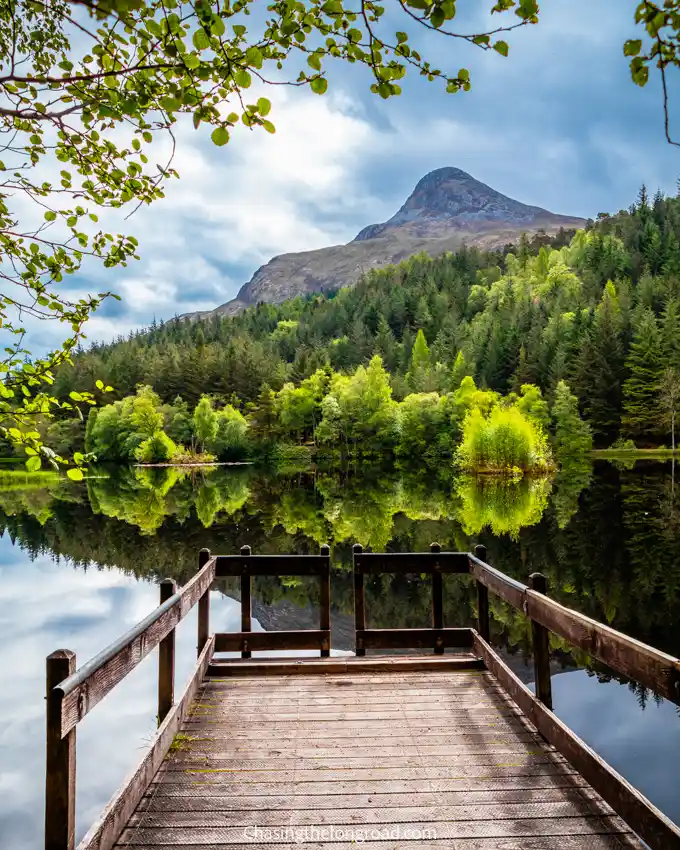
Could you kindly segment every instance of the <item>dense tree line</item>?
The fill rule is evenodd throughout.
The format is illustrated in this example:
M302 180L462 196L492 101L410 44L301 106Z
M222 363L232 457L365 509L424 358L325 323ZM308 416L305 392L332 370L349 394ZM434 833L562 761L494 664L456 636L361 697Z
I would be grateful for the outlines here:
M558 386L552 416L539 388L529 383L505 397L492 391L478 389L472 377L467 374L453 393L410 393L401 403L393 400L390 378L379 355L373 355L367 367L360 366L351 374L341 374L325 366L297 386L287 382L277 393L270 389L257 405L247 404L245 416L230 403L215 410L213 398L203 395L192 412L181 396L172 404L162 404L158 395L148 386L139 387L136 394L99 408L91 408L85 431L85 451L99 462L141 463L256 459L279 465L283 456L291 460L310 460L313 447L317 458L371 457L393 455L402 462L433 465L446 460L465 470L480 472L511 471L537 473L550 472L555 464L546 429L553 424L556 460L572 464L584 459L593 444L589 427L579 416L577 401L563 381ZM413 352L428 350L423 335L419 330Z
M505 394L535 383L552 404L560 381L565 381L578 399L580 410L592 428L597 446L610 446L617 438L632 439L641 445L669 443L679 393L677 376L680 372L680 199L656 195L651 201L644 188L631 208L612 216L602 214L583 231L522 239L519 245L490 253L468 247L433 260L421 254L395 267L371 272L352 288L290 300L281 305L260 304L234 317L215 316L202 321L172 320L107 345L95 344L56 376L55 394L66 399L74 387L94 386L98 378L113 386L120 397L133 394L139 384L149 384L165 404L180 397L192 410L204 394L251 416L255 428L267 429L271 419L272 394L290 393L290 410L304 404L298 389L329 370L347 377L379 354L388 373L393 398L401 402L411 394L450 393L458 389L462 377L472 376L478 387ZM307 423L299 430L302 441L310 435Z

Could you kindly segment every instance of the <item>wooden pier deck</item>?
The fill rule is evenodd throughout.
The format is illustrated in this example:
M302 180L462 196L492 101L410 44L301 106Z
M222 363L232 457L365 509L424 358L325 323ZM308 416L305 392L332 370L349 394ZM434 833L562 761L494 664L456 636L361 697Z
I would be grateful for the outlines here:
M407 554L354 552L356 656L330 657L330 552L327 546L316 556L252 556L247 546L236 556L214 556L202 549L197 574L179 591L171 580L161 583L161 605L125 635L77 671L74 653L60 649L47 658L47 751L45 850L75 850L75 740L77 723L157 646L159 650L158 685L159 728L146 754L78 845L78 850L153 850L164 848L236 850L246 847L319 850L549 850L680 849L680 829L564 725L552 710L548 634L554 632L622 674L680 705L680 660L638 642L547 598L545 578L534 574L526 586L489 566L482 546L474 554L442 552L435 543L429 552ZM320 629L259 633L251 632L251 579L255 575L315 575L319 577ZM366 629L364 576L409 571L431 576L433 608L431 629ZM516 677L490 644L489 591L499 596L531 619L535 676L535 694ZM239 633L209 634L209 592L215 578L240 575L242 616ZM477 628L446 628L443 621L443 577L447 573L471 575L476 584ZM196 602L198 606L198 663L180 699L174 695L174 629ZM251 658L253 651L317 649L320 658ZM380 650L430 650L431 655L367 655Z
M341 674L271 675L207 679L182 729L181 743L165 762L118 841L117 848L200 847L241 848L246 845L291 850L302 845L325 850L333 848L454 848L464 850L607 848L641 848L630 829L542 737L487 671L461 670L354 672L351 665Z

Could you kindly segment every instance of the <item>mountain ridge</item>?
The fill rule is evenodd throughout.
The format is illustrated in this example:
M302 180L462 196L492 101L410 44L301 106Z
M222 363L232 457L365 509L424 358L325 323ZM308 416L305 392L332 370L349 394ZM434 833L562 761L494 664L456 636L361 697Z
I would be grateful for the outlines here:
M259 268L233 299L212 310L187 314L182 318L193 319L217 315L233 315L259 302L279 303L298 295L332 291L354 283L366 272L399 262L423 251L433 257L459 248L464 244L488 250L498 248L515 241L524 233L543 231L551 235L563 229L581 228L586 219L553 213L541 207L525 204L501 193L458 168L450 166L433 170L420 179L412 192L397 212L385 222L366 225L350 243L308 251L277 255Z

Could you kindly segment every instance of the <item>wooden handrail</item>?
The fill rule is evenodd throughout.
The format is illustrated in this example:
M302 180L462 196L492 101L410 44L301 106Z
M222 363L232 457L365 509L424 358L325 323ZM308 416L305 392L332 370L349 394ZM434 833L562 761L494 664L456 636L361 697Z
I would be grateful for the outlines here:
M63 738L99 702L146 657L186 615L214 581L216 558L211 558L195 576L176 593L121 637L56 686L56 690L61 694L62 701L61 734Z
M505 575L474 555L469 553L470 571L476 579L505 601L520 610L535 622L578 647L620 674L639 682L670 701L680 705L680 660L613 629L561 604L541 593Z
M75 845L76 729L78 722L145 658L156 646L161 645L159 669L159 723L171 716L174 691L174 629L197 602L201 602L205 610L214 578L216 561L207 550L202 550L199 560L199 572L183 587L173 594L174 582L161 583L161 604L148 616L76 671L75 654L67 650L58 650L47 657L47 686L45 836L45 850L73 850ZM207 630L207 623L199 610L199 658L203 657L202 632ZM210 640L210 650L204 654L211 655L214 642Z

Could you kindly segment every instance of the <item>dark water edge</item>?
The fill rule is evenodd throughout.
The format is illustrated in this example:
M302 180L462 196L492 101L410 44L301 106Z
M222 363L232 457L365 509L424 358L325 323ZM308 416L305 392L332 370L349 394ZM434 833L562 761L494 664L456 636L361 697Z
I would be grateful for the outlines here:
M106 479L104 470L82 485L0 491L0 636L5 658L0 673L0 845L11 850L41 845L44 750L44 658L61 645L76 651L81 663L151 610L158 600L157 580L169 575L183 582L196 570L197 551L203 546L228 554L247 542L255 552L311 552L330 542L334 569L332 593L334 652L353 649L351 544L396 551L424 550L435 539L448 549L467 550L479 541L488 547L490 562L522 581L533 571L545 572L556 599L675 655L680 645L680 492L670 464L646 463L627 469L599 462L593 469L573 470L570 476L512 483L454 479L443 471L352 468L340 470L267 475L250 467L184 475L165 470L123 470ZM556 713L669 816L680 822L680 807L675 768L680 749L679 709L631 683L622 682L555 638L553 645L553 685ZM78 727L78 829L81 836L130 768L137 762L155 727L155 658L153 654ZM385 576L367 582L368 627L429 626L430 589L416 577L395 579ZM316 624L317 583L264 579L254 582L254 612L259 628L298 628ZM522 615L492 598L492 640L526 682L532 679L529 626ZM445 579L445 625L458 626L474 622L474 591L468 578L454 575ZM223 632L240 628L236 586L225 583L212 593L211 627ZM195 660L195 614L178 628L178 690Z

